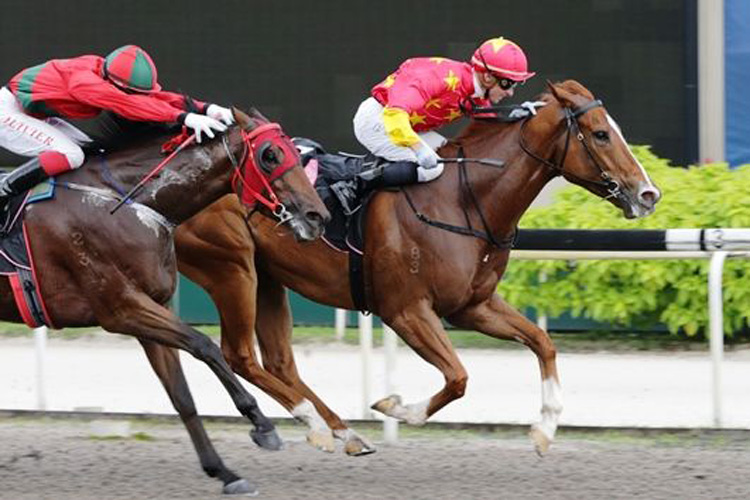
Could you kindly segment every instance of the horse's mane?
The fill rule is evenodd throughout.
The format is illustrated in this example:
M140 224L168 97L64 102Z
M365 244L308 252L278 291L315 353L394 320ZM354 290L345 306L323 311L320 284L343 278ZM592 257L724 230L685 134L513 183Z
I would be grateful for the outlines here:
M490 119L472 118L469 124L459 132L457 136L449 140L449 144L457 147L467 145L484 140L487 136L501 133L519 124L523 120L513 121L497 121ZM590 100L594 98L590 91L578 82L574 80L567 80L563 82L557 82L553 84L556 88L575 95L579 95ZM532 100L537 101L545 101L548 105L557 101L549 90L536 95Z

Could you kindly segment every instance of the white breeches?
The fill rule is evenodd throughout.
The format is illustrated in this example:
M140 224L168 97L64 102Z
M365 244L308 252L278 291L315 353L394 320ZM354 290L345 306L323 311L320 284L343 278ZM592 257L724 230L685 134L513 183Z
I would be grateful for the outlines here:
M29 157L35 157L46 151L56 151L66 156L71 168L78 168L84 162L84 153L80 145L91 140L87 135L69 123L57 117L52 117L42 120L26 114L12 93L5 87L1 87L0 92L0 146L18 155Z
M383 106L371 96L362 102L358 109L353 120L355 136L362 145L375 155L390 161L407 161L416 162L417 158L412 150L408 147L398 146L393 143L387 134L383 120ZM417 134L431 149L436 150L446 143L446 139L434 130ZM419 182L426 182L434 179L442 173L443 165L439 164L436 168L428 169L418 168Z

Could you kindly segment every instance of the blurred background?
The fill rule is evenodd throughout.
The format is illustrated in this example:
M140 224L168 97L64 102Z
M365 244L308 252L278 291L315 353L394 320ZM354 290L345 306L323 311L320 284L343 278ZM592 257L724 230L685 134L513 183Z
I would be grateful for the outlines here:
M385 0L376 2L343 0L258 2L253 0L104 2L91 0L38 3L18 0L4 0L0 28L0 80L6 81L20 69L51 59L90 53L104 55L121 44L132 43L143 46L155 59L163 87L211 101L247 108L254 106L281 123L290 134L314 137L331 149L360 150L351 130L351 118L370 88L410 57L439 55L467 61L478 44L488 38L504 35L523 46L538 76L518 91L516 100L527 100L544 89L545 80L578 79L605 103L631 143L652 145L657 154L681 166L698 160L697 39L698 29L697 0L536 0L532 1L472 0Z
M377 2L342 0L261 2L253 0L104 2L93 0L36 3L19 0L4 0L0 26L0 81L6 81L20 70L52 58L64 58L90 53L104 55L125 43L142 45L155 59L163 87L209 101L246 109L255 106L272 119L280 121L288 135L312 137L331 150L362 151L352 133L351 120L360 102L368 96L369 90L408 57L438 55L466 61L481 41L503 35L522 45L537 76L517 90L514 102L521 102L543 91L547 80L577 79L603 100L631 144L651 146L654 153L677 167L727 159L734 166L750 162L750 105L743 92L750 77L750 2L743 0L544 0L510 2L501 0L382 0ZM218 316L201 291L183 279L180 310L185 319L197 323L215 322ZM294 296L296 320L307 323L332 322L332 311L314 306ZM0 164L12 165L20 160L0 150ZM449 136L462 126L459 122L441 132Z

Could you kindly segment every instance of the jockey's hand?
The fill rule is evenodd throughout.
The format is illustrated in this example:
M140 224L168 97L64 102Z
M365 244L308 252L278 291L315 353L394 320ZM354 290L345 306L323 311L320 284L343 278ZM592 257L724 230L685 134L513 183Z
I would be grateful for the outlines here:
M439 158L435 151L422 141L421 141L412 146L412 148L417 158L417 162L422 168L429 169L437 167Z
M210 104L206 109L206 116L210 117L223 123L227 125L232 125L235 121L234 115L230 109L214 104Z
M226 130L227 126L219 121L211 117L194 113L188 113L184 120L184 125L190 128L195 132L196 138L196 142L200 144L203 134L210 138L214 138L215 134L214 131L222 132Z
M543 101L525 101L511 111L508 116L513 119L517 119L526 118L526 117L536 115L537 111L537 108L545 106L547 103Z

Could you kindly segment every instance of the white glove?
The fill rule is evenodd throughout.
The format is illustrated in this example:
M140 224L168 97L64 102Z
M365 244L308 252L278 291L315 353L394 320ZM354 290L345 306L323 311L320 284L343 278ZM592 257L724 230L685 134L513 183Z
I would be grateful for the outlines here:
M206 116L210 117L223 123L227 125L233 124L235 120L234 116L231 110L227 108L214 104L210 104L206 109Z
M195 133L197 143L201 143L202 135L204 132L207 137L212 138L216 137L214 131L222 132L228 129L226 125L213 118L207 116L194 113L188 113L184 121L184 125L192 129Z
M537 111L536 108L545 106L547 103L543 101L525 101L511 111L508 116L513 119L518 119L525 118L532 115L536 115Z
M439 158L435 151L431 149L428 145L421 141L412 146L412 148L417 158L417 162L423 169L431 169L437 167Z

